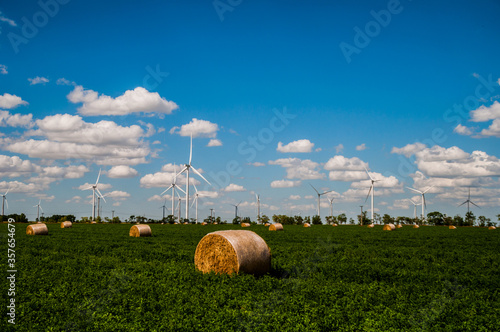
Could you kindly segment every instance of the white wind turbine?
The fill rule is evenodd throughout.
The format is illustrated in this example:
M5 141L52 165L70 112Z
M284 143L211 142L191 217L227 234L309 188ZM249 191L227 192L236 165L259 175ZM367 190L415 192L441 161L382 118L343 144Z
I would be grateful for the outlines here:
M195 197L191 206L195 204L196 205L195 209L196 223L198 223L198 199L200 195L199 194L196 185L193 184L195 189Z
M2 216L6 215L4 213L4 205L6 204L8 209L8 203L6 197L6 196L10 190L12 188L8 187L10 188L2 195Z
M332 192L334 190L326 191L320 194L316 189L317 188L313 187L310 183L310 185L314 190L317 194L318 198L317 213L318 216L320 216L320 196L321 196L328 193Z
M421 214L422 219L426 218L425 217L425 207L426 209L425 193L426 193L435 186L432 186L427 189L423 191L408 187L407 188L417 193L421 194L422 216Z
M107 193L103 195L96 197L98 198L97 207L97 216L99 219L100 215L100 201L101 197L103 199L105 203L107 203L104 198L104 197L109 195L111 193Z
M371 185L367 196L365 200L366 203L366 201L370 195L370 191L371 193L371 222L374 223L374 183L379 181L381 180L376 180L372 178L365 166L365 170L371 181Z
M88 190L92 189L93 190L92 197L92 206L93 204L92 213L92 221L95 221L96 204L95 200L96 196L96 190L97 192L97 193L102 199L103 197L101 193L98 188L98 182L100 177L101 171L101 169L100 168L97 179L95 184L84 190Z
M40 221L39 217L39 213L41 209L43 213L43 210L41 206L41 199L40 199L38 204L33 206L33 207L37 207L37 221Z
M238 207L241 203L242 201L239 202L239 203L235 205L234 204L230 204L235 207L235 219L238 218Z
M414 217L416 220L417 216L417 206L420 205L421 205L421 203L417 203L411 199L407 199L412 203L413 203L414 207Z
M182 188L176 185L176 180L177 176L176 171L176 167L174 163L174 170L172 180L172 182L169 187L160 194L160 196L162 195L169 190L172 189L172 214L174 217L175 213L175 208L174 210L175 204L175 188L177 188L183 192L184 193L186 193ZM179 196L178 192L177 195Z
M330 203L330 217L333 218L333 203L334 199L333 197L331 198L327 197Z
M255 197L256 195L257 207L257 222L261 221L260 220L260 195L256 194Z
M477 207L480 208L480 207L470 200L470 186L469 188L468 199L461 204L460 203L459 207L467 203L467 213L469 213L470 209L470 204L472 204Z
M189 179L190 169L191 169L206 182L210 185L211 185L209 181L207 180L193 167L191 163L192 159L192 135L191 133L190 150L189 163L184 165L184 168L176 175L179 175L186 171L187 173L186 190L185 195L186 193L186 219L189 219Z

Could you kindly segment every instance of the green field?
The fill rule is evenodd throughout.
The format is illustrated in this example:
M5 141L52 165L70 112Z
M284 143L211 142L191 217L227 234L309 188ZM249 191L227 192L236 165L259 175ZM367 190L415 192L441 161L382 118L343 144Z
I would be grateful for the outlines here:
M149 238L129 238L128 233L130 225L75 224L69 229L61 229L58 224L49 224L49 236L29 236L25 235L27 224L16 224L16 328L7 323L8 316L3 315L0 331L321 331L500 331L500 231L475 228L422 227L416 230L408 226L391 232L384 232L380 226L371 229L357 226L315 226L308 228L287 225L284 232L269 232L263 225L248 228L265 239L272 251L272 272L259 278L249 275L224 276L198 273L194 267L194 253L197 244L205 234L217 230L242 228L231 225L151 225L153 236ZM1 224L2 271L7 271L7 224ZM8 303L7 282L4 277L1 288L3 309Z

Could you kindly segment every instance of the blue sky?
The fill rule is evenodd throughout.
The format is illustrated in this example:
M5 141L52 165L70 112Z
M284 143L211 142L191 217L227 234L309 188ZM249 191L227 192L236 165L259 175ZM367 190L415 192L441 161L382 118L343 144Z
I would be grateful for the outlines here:
M369 201L364 202L370 185L364 166L377 181L375 185L375 213L413 216L413 205L406 199L420 200L406 186L427 190L427 212L437 210L450 215L465 214L466 208L456 206L465 200L470 186L472 199L480 208L473 212L496 220L500 198L500 117L499 21L500 4L493 1L366 1L190 1L50 1L3 2L0 6L0 189L8 192L9 213L25 213L33 220L39 198L46 215L72 213L79 217L91 215L90 191L80 190L94 182L101 168L100 190L108 198L101 215L110 216L112 210L123 219L133 214L159 219L163 200L171 198L158 196L172 181L173 164L186 164L189 156L189 134L193 134L193 164L214 186L205 186L199 177L192 175L200 193L199 216L206 217L211 207L224 219L230 220L239 201L241 216L256 217L255 193L260 194L263 214L314 215L317 206L311 184L320 190L334 190L334 214L345 213L354 219L361 205L370 210ZM321 217L330 214L326 196L321 201ZM183 175L177 181L185 189Z

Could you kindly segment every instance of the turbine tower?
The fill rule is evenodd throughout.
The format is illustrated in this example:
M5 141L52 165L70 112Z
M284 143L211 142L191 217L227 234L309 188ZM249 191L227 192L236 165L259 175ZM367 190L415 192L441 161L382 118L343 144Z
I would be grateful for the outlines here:
M435 186L432 186L430 187L424 191L423 191L408 187L407 188L417 193L421 194L422 213L421 217L422 217L423 220L425 217L425 209L426 205L425 198L425 193L426 193Z
M332 192L334 190L326 191L320 194L316 189L317 188L313 187L310 183L310 185L314 190L317 194L318 198L317 213L318 216L320 216L320 196L321 196L328 193Z
M41 209L43 213L43 210L41 206L41 198L38 204L33 206L33 207L37 207L37 221L40 221L39 217L39 213Z
M8 203L6 197L7 193L9 192L11 188L9 188L2 196L2 216L6 215L4 213L4 205L6 204L8 209Z
M103 198L103 197L98 188L98 182L100 177L101 171L101 169L100 168L97 179L95 184L84 190L88 190L92 189L93 190L92 199L92 206L93 204L92 211L92 221L95 221L96 199L95 201L96 195L96 191L101 198Z
M184 168L176 175L179 175L186 171L187 173L186 190L185 195L186 193L186 219L189 219L189 179L190 169L191 169L206 182L210 185L211 185L209 181L204 178L192 165L191 163L192 159L192 135L191 133L190 152L189 159L189 163L184 165Z
M196 223L198 223L198 202L199 194L195 185L193 183L195 190L195 197L191 206L195 204L196 205L195 208Z
M417 203L412 200L413 199L408 199L412 204L413 202L414 208L414 217L416 220L417 216L417 206L420 205L421 205L421 203Z
M367 196L365 200L366 203L366 201L370 195L370 191L371 193L371 221L374 225L374 183L379 181L381 180L374 180L365 167L365 170L371 181L371 185Z
M333 198L328 198L328 199L330 203L330 217L333 218L333 204L334 198L332 197Z
M102 198L106 204L105 198L104 200L104 197L108 195L109 193L106 194L102 195L97 197L98 200L97 205L97 218L101 217L100 216L100 199Z
M174 163L174 170L172 178L172 182L169 187L160 194L160 196L162 195L169 190L172 189L172 214L174 217L175 213L175 188L177 188L180 190L184 193L186 193L182 188L176 185L176 180L177 176L176 171L176 167Z
M166 198L163 205L164 206L159 207L163 209L162 212L163 210L163 216L162 221L164 221L165 217L166 202Z
M466 202L467 204L467 213L471 212L470 211L470 204L472 204L477 207L480 208L480 207L470 200L470 188L469 186L468 199L466 201L459 205L459 207L465 204Z

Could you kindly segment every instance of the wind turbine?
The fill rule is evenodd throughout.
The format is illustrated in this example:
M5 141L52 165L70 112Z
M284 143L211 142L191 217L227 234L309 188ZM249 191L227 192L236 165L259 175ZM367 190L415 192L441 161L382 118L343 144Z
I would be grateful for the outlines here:
M407 187L409 189L420 194L421 194L422 214L421 216L423 220L425 217L425 209L426 205L425 198L425 193L427 192L435 186L432 186L430 187L424 191L418 190L413 188Z
M421 205L421 203L417 203L412 200L413 199L408 199L412 204L413 202L414 208L414 217L416 220L417 216L417 206L420 205Z
M165 218L165 214L166 204L165 206L166 202L166 198L163 205L164 206L159 207L163 209L162 212L163 210L163 216L162 220L163 222Z
M106 204L106 202L104 198L106 196L110 194L108 193L97 197L98 198L97 209L97 216L99 219L100 215L100 199L102 198Z
M96 204L95 200L96 196L96 191L101 198L103 198L102 194L101 193L98 188L98 182L100 177L101 171L101 170L100 168L97 179L95 184L84 190L88 190L92 189L93 190L92 199L92 206L93 204L92 213L92 221L96 220L95 219L95 214Z
M238 218L238 207L241 203L242 201L239 202L239 203L235 205L234 204L230 204L233 205L235 208L235 218Z
M258 215L257 216L257 222L261 221L260 220L260 195L256 194L257 208Z
M41 209L43 213L43 210L40 204L41 204L41 198L38 204L33 206L33 207L37 207L37 221L40 221L39 217L39 213Z
M204 178L192 165L191 163L192 159L192 133L191 135L190 150L189 163L184 165L184 168L176 175L179 175L186 171L187 173L186 190L185 195L186 193L186 219L189 219L189 179L190 169L191 169L204 180L210 185L211 185L209 181Z
M468 199L466 201L459 205L460 206L465 205L463 204L467 203L467 213L469 213L470 209L470 204L472 204L477 207L480 208L480 207L470 200L470 186L469 188Z
M330 203L330 217L333 218L333 203L334 199L333 197L331 198L327 197Z
M313 187L310 183L310 185L314 190L317 194L318 198L317 215L320 216L320 196L321 196L328 193L332 192L334 190L326 191L320 194L316 189L317 188Z
M184 193L186 193L182 188L176 185L176 180L177 176L175 168L176 168L175 163L174 166L174 170L172 180L173 178L172 182L169 187L160 194L160 196L162 195L169 190L172 189L172 215L174 216L175 212L175 208L174 210L175 204L174 202L175 198L175 188L177 188L183 192Z
M367 196L365 200L365 203L368 198L371 191L371 222L374 223L374 183L379 181L381 180L374 180L371 176L365 166L365 170L371 181L371 185Z
M6 204L8 209L8 203L6 197L7 193L9 192L11 188L9 186L9 189L4 193L6 194L1 195L2 197L2 216L6 215L4 213L4 205Z
M196 212L195 212L196 214L196 223L198 223L198 200L199 194L195 185L193 183L195 190L195 197L191 206L192 208L192 205L196 204L196 208L195 206Z

